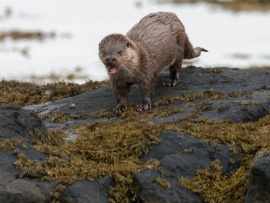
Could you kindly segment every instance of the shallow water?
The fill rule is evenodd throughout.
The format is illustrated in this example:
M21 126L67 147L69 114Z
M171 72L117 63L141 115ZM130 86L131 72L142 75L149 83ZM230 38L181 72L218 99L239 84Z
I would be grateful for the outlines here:
M0 0L0 32L14 30L49 33L56 35L42 40L16 40L6 39L0 42L0 78L32 81L42 83L48 81L48 76L55 79L69 79L80 83L90 79L97 80L105 79L107 75L97 56L99 41L109 33L125 33L144 16L151 12L168 11L176 13L186 27L186 31L194 46L202 46L210 51L204 54L200 58L188 61L188 64L205 67L212 67L223 66L245 68L253 66L270 66L270 18L270 12L242 12L238 13L222 9L216 6L205 4L156 4L149 0L135 1L119 0L115 1L107 0L90 1L86 0L23 0Z

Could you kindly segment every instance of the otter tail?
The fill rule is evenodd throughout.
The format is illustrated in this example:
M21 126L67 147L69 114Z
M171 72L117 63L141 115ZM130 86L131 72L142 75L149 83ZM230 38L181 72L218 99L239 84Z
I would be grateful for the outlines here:
M193 47L189 40L188 36L186 36L184 51L184 59L190 59L195 58L200 56L202 51L204 52L208 52L209 51L205 49L200 47L193 48Z

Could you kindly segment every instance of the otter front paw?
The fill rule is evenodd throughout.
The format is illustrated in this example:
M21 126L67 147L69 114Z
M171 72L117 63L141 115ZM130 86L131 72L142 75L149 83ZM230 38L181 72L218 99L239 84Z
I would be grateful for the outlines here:
M150 110L151 108L151 103L147 103L145 104L137 105L136 107L136 111L140 112Z
M125 108L125 104L118 104L116 108L116 112L117 114L121 114L124 110Z
M164 86L172 86L170 87L176 86L179 82L179 80L177 79L166 79L163 83Z

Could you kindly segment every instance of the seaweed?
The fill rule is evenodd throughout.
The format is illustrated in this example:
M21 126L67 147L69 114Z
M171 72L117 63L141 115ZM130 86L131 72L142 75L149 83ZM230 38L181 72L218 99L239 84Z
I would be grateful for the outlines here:
M110 202L124 202L130 199L136 200L137 192L133 182L133 175L144 169L154 164L148 162L144 164L140 161L139 157L147 153L149 144L155 144L159 143L158 135L161 133L162 127L158 128L152 123L146 120L135 121L130 118L128 124L126 119L120 119L116 121L101 123L93 123L83 126L72 127L71 131L79 135L78 138L70 142L65 142L64 138L66 134L60 131L49 131L49 135L40 141L38 139L33 142L33 147L38 150L47 154L49 158L45 161L40 161L30 160L20 154L14 165L21 170L21 176L42 174L42 178L49 181L59 181L60 185L51 193L55 199L59 198L63 189L77 181L86 180L92 180L96 178L100 178L108 175L112 177L115 183L110 189Z
M0 138L0 151L12 150L13 149L19 144L23 142L23 140L21 139L11 139L5 138L7 139L3 139L1 140Z
M61 112L57 112L55 113L54 113L50 116L48 116L49 121L52 122L66 122L66 121L74 119L74 120L82 118L82 115L80 113L74 114Z
M96 118L101 118L99 117L104 118L111 118L117 115L115 110L111 109L103 109L99 111L92 114L91 113L91 117Z
M53 32L47 33L40 31L28 31L14 30L10 30L12 31L0 32L0 41L3 41L7 39L16 40L26 40L24 39L31 40L37 40L41 41L46 39L49 38L54 38L56 34Z
M208 90L201 93L196 92L192 93L186 93L181 96L172 97L168 97L162 98L155 102L154 105L154 106L159 107L157 106L162 106L170 104L177 102L181 102L185 101L192 102L196 101L198 99L205 99L216 100L230 98L245 98L249 96L253 93L252 91L240 92L235 92L227 93L227 94L211 90Z
M222 70L219 68L206 68L204 71L205 73L216 74L222 73Z
M163 187L165 189L171 189L171 183L170 185L169 181L166 180L166 179L158 177L157 177L155 178L154 178L153 182L157 183Z
M189 147L191 148L187 148L183 150L184 153L189 154L193 154L195 149L194 147Z
M73 83L68 83L63 81L41 85L25 82L20 82L12 80L9 81L3 80L0 83L0 104L12 104L19 107L26 105L35 104L39 104L44 103L49 101L58 100L62 98L74 96L84 92L92 90L109 84L108 81L99 82L97 81L89 81L81 85Z
M233 202L238 203L244 202L245 195L246 189L248 186L248 174L245 168L241 167L230 176L222 176L222 166L219 160L216 160L211 162L208 168L201 170L196 171L196 177L191 179L181 177L179 180L179 185L199 194L205 202L213 203L220 202Z

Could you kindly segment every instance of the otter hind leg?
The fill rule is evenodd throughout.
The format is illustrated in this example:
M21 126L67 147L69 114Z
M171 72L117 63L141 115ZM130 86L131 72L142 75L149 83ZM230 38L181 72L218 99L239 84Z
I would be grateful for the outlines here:
M179 82L179 76L182 65L182 62L176 62L169 67L170 71L170 75L168 79L166 79L163 83L164 86L172 86L170 87L176 86Z

